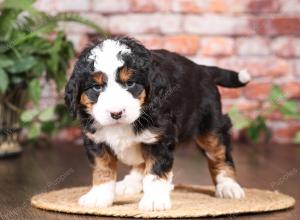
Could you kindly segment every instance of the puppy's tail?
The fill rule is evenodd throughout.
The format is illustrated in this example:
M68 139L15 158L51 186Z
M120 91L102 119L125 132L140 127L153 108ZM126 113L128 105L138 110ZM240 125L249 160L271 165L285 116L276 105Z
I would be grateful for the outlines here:
M242 70L239 72L237 72L220 68L216 67L210 67L206 66L207 70L209 73L213 78L216 84L224 87L233 88L242 87L246 85L246 84L250 82L251 78L250 74L246 71L248 70Z

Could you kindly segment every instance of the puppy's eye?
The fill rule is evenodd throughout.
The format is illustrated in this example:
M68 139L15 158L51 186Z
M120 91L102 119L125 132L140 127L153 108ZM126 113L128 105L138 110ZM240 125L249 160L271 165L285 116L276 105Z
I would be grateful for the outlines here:
M93 90L97 92L101 92L102 91L102 87L99 85L94 85L92 88Z
M136 83L134 82L130 82L130 81L126 83L125 86L126 89L130 89L134 87L135 87Z

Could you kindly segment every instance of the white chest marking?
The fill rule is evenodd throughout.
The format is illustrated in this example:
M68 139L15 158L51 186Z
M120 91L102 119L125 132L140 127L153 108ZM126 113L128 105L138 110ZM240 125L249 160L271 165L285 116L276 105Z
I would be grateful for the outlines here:
M107 126L100 128L93 134L88 134L88 137L97 143L104 142L109 145L114 152L118 158L120 160L124 163L128 165L138 165L144 161L141 150L141 143L156 143L158 135L148 130L143 131L140 135L135 135L131 125L113 125L111 126Z

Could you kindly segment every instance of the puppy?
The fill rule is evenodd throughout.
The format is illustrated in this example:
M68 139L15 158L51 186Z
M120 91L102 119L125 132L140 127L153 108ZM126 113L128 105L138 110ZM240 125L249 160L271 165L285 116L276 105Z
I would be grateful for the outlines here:
M246 85L251 78L245 70L238 73L216 67L210 67L197 64L180 55L164 50L149 50L135 40L126 37L103 40L85 49L80 56L65 90L65 102L74 118L79 117L83 134L85 148L93 166L93 177L91 190L79 199L79 205L90 207L106 207L112 205L116 194L122 195L139 193L143 191L143 196L139 204L139 209L145 211L157 211L171 209L170 193L172 189L172 170L174 150L176 145L180 142L193 139L199 147L204 151L207 158L211 175L216 188L216 197L237 199L244 198L244 191L237 182L231 152L229 131L231 123L227 115L222 115L220 97L217 85L233 88ZM117 171L117 159L133 168L130 172L121 182L116 182Z

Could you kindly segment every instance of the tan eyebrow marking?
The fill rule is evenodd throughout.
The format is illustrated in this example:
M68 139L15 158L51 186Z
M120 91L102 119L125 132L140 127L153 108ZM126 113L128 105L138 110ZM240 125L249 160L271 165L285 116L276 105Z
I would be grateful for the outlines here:
M105 83L105 78L103 73L101 72L95 72L93 76L93 78L96 82L97 84L102 85Z
M126 82L129 80L133 73L133 70L126 67L125 67L121 69L119 75L119 77L120 81L125 83Z

